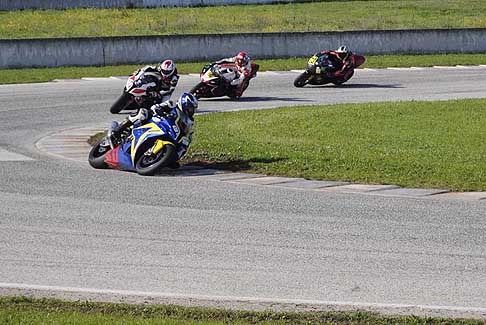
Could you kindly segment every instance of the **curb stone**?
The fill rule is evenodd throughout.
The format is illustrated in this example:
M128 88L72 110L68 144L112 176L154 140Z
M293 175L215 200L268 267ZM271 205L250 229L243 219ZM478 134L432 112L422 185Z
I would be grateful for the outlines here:
M182 166L179 170L166 172L163 176L180 177L191 177L223 182L228 182L253 186L269 186L300 190L369 195L387 197L401 197L425 199L461 200L466 201L478 201L486 199L486 192L453 192L443 189L426 189L404 188L394 185L362 184L352 184L348 182L307 180L299 178L280 177L238 172L234 172L186 166ZM58 158L87 163L87 157L91 146L86 142L91 135L104 131L107 128L100 126L87 127L62 130L40 139L36 144L37 150Z

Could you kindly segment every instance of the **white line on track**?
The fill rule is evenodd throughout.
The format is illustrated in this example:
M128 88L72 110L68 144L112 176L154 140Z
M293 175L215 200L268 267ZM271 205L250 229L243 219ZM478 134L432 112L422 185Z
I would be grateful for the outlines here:
M8 151L0 148L0 161L30 161L35 160L31 158L23 155L11 152Z
M260 72L257 74L272 75L280 75L283 73L280 73L272 71L262 71L264 72Z
M80 79L87 81L100 81L113 80L113 78L109 77L83 77Z
M37 297L45 297L54 298L58 297L76 299L74 300L87 299L98 301L125 302L148 302L157 303L207 306L216 304L220 307L233 308L250 307L254 310L266 310L270 308L284 310L305 310L310 308L314 310L367 310L389 314L439 315L458 316L470 318L486 318L486 308L478 307L445 306L435 305L393 304L371 303L294 299L265 298L228 296L194 295L124 290L111 290L88 288L53 286L20 284L16 283L0 283L0 295L22 294Z
M458 67L454 66L433 66L433 68L440 69L455 69Z

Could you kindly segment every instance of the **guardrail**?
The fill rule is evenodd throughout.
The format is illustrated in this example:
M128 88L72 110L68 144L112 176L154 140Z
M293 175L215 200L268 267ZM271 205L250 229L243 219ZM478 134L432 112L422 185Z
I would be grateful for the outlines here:
M53 0L46 0L0 0L0 10L7 11L11 10L34 9L62 9L85 8L145 8L168 7L212 6L230 5L251 4L258 4L312 2L312 0L71 0L67 1Z
M258 33L162 36L124 37L33 39L0 40L0 68L11 68L77 66L92 66L155 63L164 58L172 58L178 62L209 61L231 55L242 50L247 51L254 59L308 56L318 50L336 48L344 43L353 51L367 55L398 54L465 53L486 53L486 29L438 29L436 30L394 30L370 31L279 33Z

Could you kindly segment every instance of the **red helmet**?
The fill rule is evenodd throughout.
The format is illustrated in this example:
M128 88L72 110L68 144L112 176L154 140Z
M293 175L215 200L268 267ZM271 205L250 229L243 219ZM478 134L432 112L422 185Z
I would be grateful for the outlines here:
M163 77L170 77L174 72L176 67L174 62L171 60L166 60L162 62L159 67L159 70Z
M239 52L235 58L235 61L238 66L244 66L248 64L250 60L250 58L247 53L242 51L243 52Z

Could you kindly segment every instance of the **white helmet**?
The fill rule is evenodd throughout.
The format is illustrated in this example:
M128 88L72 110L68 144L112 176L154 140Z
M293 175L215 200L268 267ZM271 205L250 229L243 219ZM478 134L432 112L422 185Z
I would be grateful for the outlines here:
M340 46L336 51L337 54L338 52L338 56L343 60L346 60L348 58L349 54L349 52L346 46Z
M171 60L164 60L159 66L159 70L163 77L169 77L173 75L175 71L176 66L174 62Z

